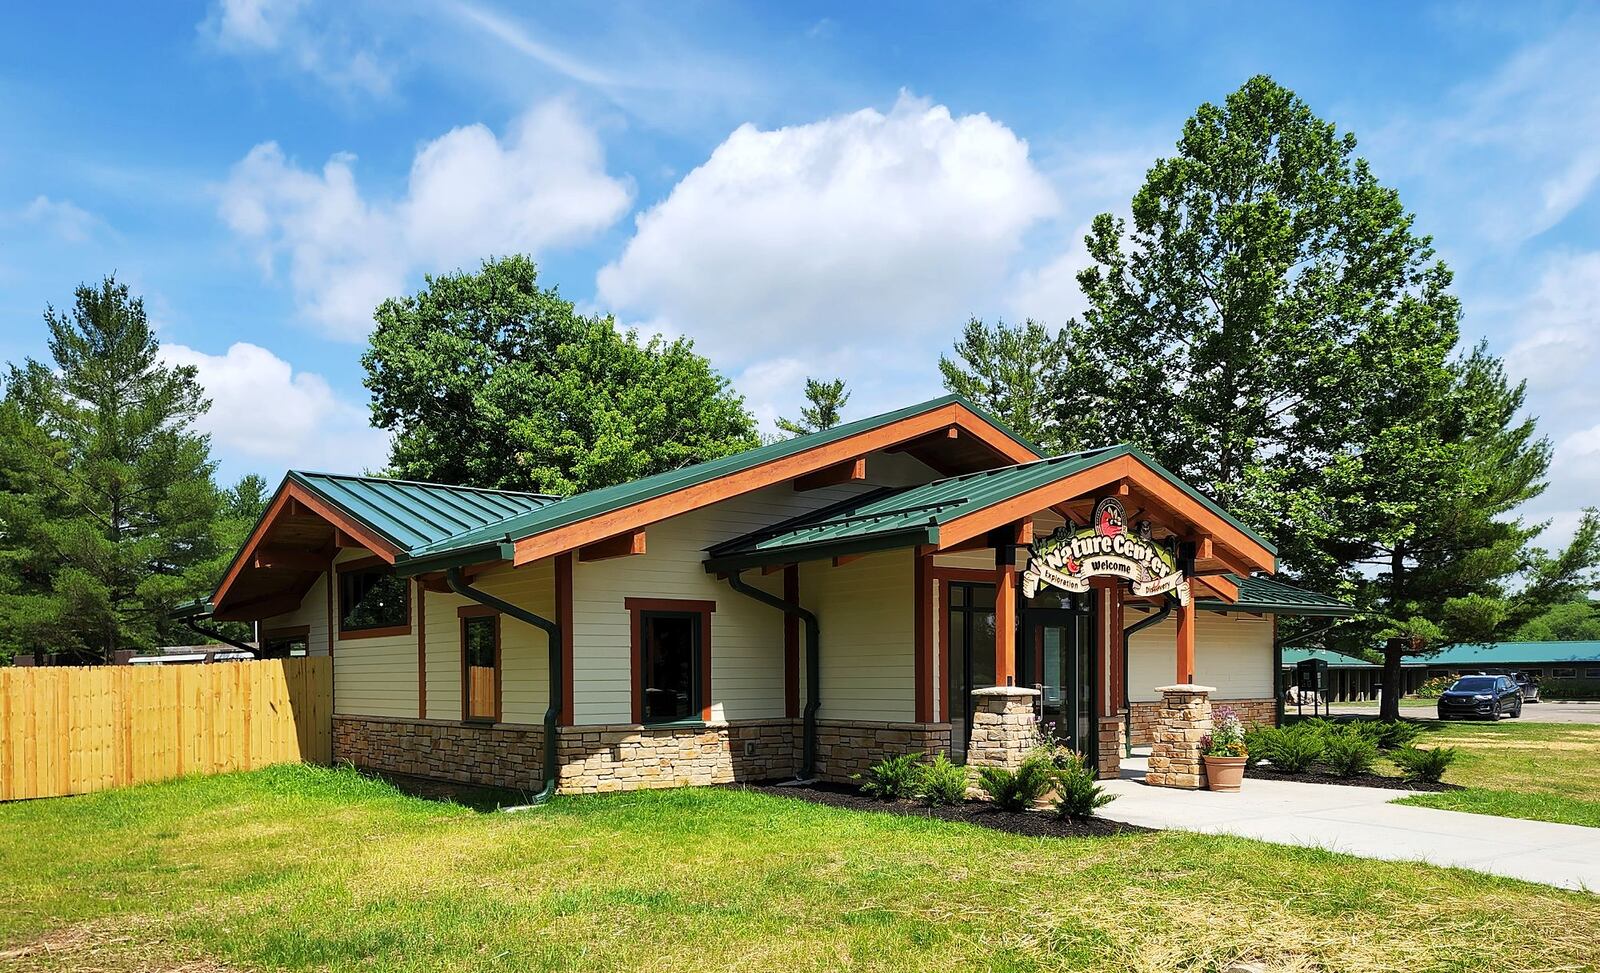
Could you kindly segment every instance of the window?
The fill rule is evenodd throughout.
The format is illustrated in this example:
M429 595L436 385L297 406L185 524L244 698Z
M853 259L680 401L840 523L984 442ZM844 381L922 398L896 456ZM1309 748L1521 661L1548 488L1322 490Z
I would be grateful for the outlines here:
M1590 668L1585 671L1586 678L1600 678L1600 668Z
M463 720L500 722L500 709L501 657L498 614L482 606L468 606L460 609L463 689Z
M1553 671L1554 676L1558 678L1571 678L1575 676L1576 670L1572 668L1555 668Z
M261 657L267 659L276 659L306 656L308 652L309 625L268 630L263 633L261 644Z
M659 599L626 599L631 619L633 685L633 722L646 725L711 720L710 640L711 634L710 618L715 603Z
M379 561L375 563L364 561L339 566L339 626L341 635L371 636L408 634L410 630L410 587L407 580L396 577L388 566Z

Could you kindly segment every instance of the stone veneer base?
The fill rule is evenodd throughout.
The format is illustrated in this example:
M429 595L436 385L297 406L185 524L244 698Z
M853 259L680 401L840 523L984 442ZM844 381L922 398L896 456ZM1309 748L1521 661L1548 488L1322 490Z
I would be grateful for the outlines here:
M1214 707L1227 706L1233 708L1247 727L1253 725L1276 726L1276 709L1274 699L1213 699ZM1131 722L1130 746L1145 746L1153 743L1153 730L1162 706L1162 701L1133 701L1131 705Z
M561 728L558 741L559 789L562 793L600 793L648 788L706 785L776 779L795 775L801 758L801 720L785 718L687 726L590 725ZM477 785L532 790L542 785L543 733L539 725L479 724L385 717L334 716L334 760L349 762L362 769ZM949 751L950 724L818 720L817 777L842 783L887 756L909 752L932 753Z

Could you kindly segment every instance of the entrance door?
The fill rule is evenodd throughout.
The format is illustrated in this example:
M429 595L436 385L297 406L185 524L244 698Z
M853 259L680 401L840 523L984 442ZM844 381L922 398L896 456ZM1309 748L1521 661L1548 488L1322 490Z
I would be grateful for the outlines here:
M1093 688L1097 679L1091 611L1072 608L1027 608L1023 614L1022 683L1040 690L1041 727L1071 748L1093 760L1096 738Z

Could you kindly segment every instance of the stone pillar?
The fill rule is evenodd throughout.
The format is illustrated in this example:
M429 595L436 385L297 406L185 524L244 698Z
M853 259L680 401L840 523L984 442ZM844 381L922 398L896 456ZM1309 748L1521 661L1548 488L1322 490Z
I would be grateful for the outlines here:
M1190 684L1180 684L1157 688L1163 698L1154 726L1152 749L1145 783L1150 785L1199 790L1206 786L1200 742L1212 729L1209 695L1215 688Z
M972 694L973 723L965 759L969 766L1000 766L1016 769L1038 742L1038 728L1035 708L1039 690L1012 686L998 686L974 690Z
M1099 717L1097 747L1098 776L1102 779L1114 779L1120 776L1121 762L1124 746L1124 719L1119 715Z

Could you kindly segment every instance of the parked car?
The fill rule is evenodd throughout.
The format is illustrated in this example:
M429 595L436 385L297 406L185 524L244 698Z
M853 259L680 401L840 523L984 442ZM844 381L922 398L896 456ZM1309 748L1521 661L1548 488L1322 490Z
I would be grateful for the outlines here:
M1513 675L1522 693L1524 703L1536 703L1540 702L1538 677L1525 672L1517 672Z
M1497 720L1505 716L1519 717L1524 702L1522 692L1514 678L1508 675L1473 675L1460 678L1438 698L1437 709L1439 719L1481 718Z

